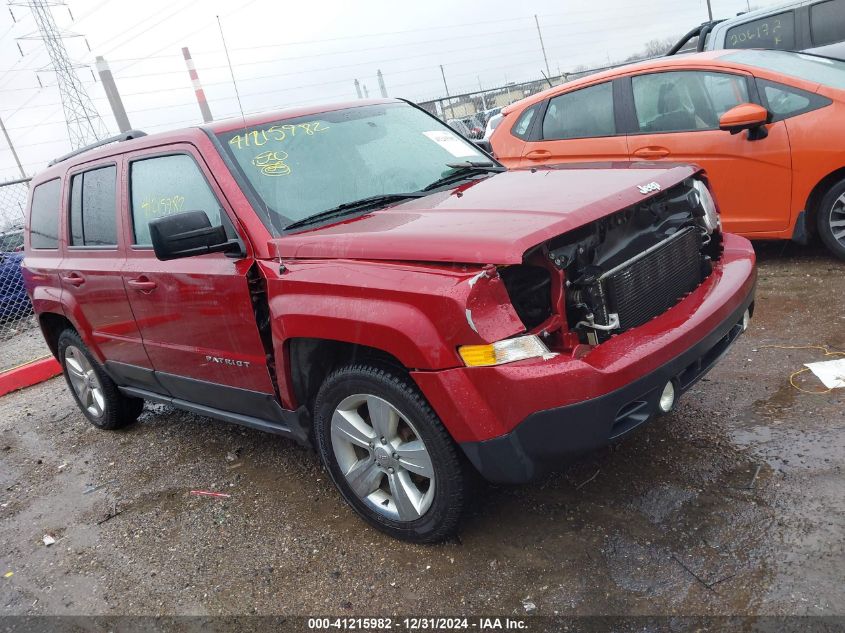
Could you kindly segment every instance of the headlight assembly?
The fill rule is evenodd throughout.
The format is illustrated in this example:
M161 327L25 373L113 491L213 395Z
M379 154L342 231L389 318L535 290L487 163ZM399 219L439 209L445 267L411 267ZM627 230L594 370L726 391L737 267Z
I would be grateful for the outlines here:
M702 222L707 233L711 234L715 231L721 229L721 223L715 202L706 184L702 180L695 179L693 184L699 204L703 212Z
M466 345L458 347L458 352L466 365L472 367L493 366L538 357L546 357L553 355L537 335L527 335L508 339L485 345Z

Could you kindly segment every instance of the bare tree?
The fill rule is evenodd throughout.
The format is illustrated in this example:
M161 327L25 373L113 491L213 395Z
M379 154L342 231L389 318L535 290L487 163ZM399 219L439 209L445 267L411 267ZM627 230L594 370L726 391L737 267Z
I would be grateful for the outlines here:
M679 38L671 37L667 37L663 38L656 38L647 42L643 48L642 55L647 58L660 56L669 51Z

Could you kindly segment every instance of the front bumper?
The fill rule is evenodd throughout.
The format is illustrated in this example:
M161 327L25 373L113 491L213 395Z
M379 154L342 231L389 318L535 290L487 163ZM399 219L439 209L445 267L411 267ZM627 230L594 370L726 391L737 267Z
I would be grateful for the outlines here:
M575 457L615 441L653 417L658 410L657 402L666 383L673 379L677 397L710 370L741 333L744 311L753 309L756 274L753 249L746 239L726 234L724 255L709 278L677 305L646 324L604 342L582 359L559 357L546 361L527 361L489 368L465 368L413 375L415 379L471 462L487 480L502 483L522 483L563 465Z

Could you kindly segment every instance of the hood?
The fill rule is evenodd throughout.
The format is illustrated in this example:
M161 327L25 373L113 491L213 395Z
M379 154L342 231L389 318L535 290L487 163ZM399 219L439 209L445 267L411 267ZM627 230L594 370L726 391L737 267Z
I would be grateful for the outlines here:
M646 199L637 186L657 182L663 191L699 171L695 166L660 163L594 163L511 170L446 191L411 200L349 220L270 240L270 252L283 259L328 258L487 264L518 264L527 250L547 240Z

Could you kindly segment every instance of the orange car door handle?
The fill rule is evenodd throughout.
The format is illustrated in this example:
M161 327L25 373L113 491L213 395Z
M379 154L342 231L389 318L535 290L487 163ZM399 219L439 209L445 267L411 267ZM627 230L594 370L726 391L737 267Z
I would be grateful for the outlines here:
M662 158L667 156L671 153L667 148L661 147L644 147L636 150L632 153L637 157L650 159L655 158Z
M542 160L551 157L551 152L547 150L538 150L540 149L527 152L524 157L530 160Z
M149 292L153 290L157 287L157 283L151 280L145 276L142 276L135 279L128 280L127 284L134 289L144 292Z
M82 285L85 281L85 278L77 273L71 273L68 275L62 276L62 280L67 283L73 286L78 287Z

